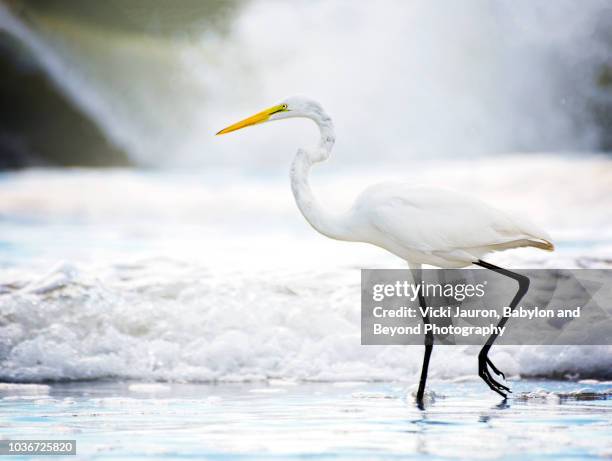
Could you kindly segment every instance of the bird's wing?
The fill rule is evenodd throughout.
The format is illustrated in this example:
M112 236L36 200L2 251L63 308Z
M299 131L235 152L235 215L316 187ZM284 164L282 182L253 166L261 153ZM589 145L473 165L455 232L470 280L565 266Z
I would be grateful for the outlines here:
M549 241L548 235L527 220L521 219L496 209L477 199L454 191L398 184L380 184L367 189L356 202L354 212L361 215L365 215L373 233L378 233L378 238L389 238L402 247L425 252L444 252L506 244L514 241L535 239Z

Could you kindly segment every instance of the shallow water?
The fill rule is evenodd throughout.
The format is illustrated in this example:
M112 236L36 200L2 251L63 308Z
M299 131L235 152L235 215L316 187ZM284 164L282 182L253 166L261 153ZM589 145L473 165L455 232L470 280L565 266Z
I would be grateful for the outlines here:
M126 171L35 171L0 175L0 248L3 252L0 275L0 381L38 384L0 384L0 436L4 438L77 438L79 456L86 458L306 459L526 459L583 459L611 456L612 416L607 384L584 379L611 379L612 347L493 347L492 360L513 380L514 395L504 404L477 379L476 347L436 347L432 356L429 387L438 396L422 411L414 406L411 396L420 369L422 347L360 346L359 268L403 268L402 261L374 247L330 241L312 231L297 212L285 177L241 176L217 171L207 175ZM492 255L491 262L513 268L612 267L612 225L609 209L612 162L603 158L566 158L554 156L516 156L487 162L421 165L407 180L459 188L469 184L470 191L505 209L522 211L550 231L559 251L551 254L528 249ZM394 178L371 171L318 177L317 191L332 209L343 209L365 184ZM519 380L518 376L569 377L568 382Z
M109 382L39 385L0 385L0 420L2 438L11 439L77 439L77 458L92 459L196 458L201 459L474 459L602 459L612 457L612 383L587 383L525 380L512 382L513 396L505 402L487 390L481 381L443 382L434 380L430 386L437 396L420 411L414 404L409 385L397 383L338 382L334 383L298 383L291 381L274 380L266 382L231 384L180 384Z

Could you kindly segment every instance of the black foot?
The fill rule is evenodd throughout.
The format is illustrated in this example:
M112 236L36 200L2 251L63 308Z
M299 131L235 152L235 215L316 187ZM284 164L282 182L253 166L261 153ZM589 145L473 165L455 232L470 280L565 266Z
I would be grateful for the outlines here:
M491 360L490 360L487 355L486 362L491 368L493 372L499 375L505 380L505 376L503 372L502 372L498 369L496 367Z
M479 375L485 382L489 386L491 390L495 391L505 399L507 396L506 392L511 393L510 389L506 386L498 382L492 377L488 367L490 367L493 372L499 375L505 380L505 375L499 371L488 357L486 352L481 352L478 357L479 365Z

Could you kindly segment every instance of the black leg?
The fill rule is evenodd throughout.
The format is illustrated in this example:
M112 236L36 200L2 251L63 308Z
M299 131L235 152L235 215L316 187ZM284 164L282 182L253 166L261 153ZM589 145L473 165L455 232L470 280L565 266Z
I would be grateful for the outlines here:
M425 336L425 350L418 390L416 399L419 406L422 406L427 377L430 358L433 348L434 339L433 334L430 330ZM425 300L422 294L419 291L419 302L424 310L426 307ZM430 319L426 314L423 318L423 325L430 325Z
M488 353L497 337L497 333L493 333L489 338L481 350L478 357L479 363L479 375L491 389L506 399L506 392L511 392L509 388L501 384L494 379L489 371L488 366L495 373L505 379L504 374L498 370L488 357ZM515 308L527 292L530 284L529 278L523 275L504 269L481 260L479 260L476 264L480 266L516 280L518 282L519 288L517 292L509 306L512 311ZM506 324L508 317L502 317L497 326L501 328Z

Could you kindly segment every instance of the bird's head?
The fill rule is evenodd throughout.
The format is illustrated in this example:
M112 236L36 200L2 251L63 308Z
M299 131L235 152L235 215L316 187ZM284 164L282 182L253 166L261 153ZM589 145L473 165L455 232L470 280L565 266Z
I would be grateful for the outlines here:
M304 117L319 120L327 117L319 103L310 99L299 96L293 96L286 99L280 103L233 124L219 131L217 135L225 134L250 126L266 122L289 118Z

